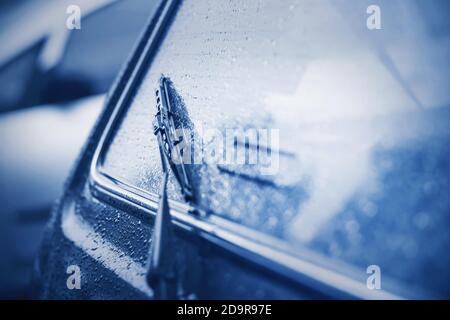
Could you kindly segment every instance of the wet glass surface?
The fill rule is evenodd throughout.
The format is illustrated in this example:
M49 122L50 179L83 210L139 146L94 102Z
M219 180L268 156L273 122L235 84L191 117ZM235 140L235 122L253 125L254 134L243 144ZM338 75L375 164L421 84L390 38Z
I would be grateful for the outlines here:
M450 264L449 251L450 202L449 190L450 93L446 88L450 66L449 26L442 14L445 1L435 1L435 5L424 6L422 1L378 1L383 13L383 30L370 31L366 27L368 1L304 1L295 1L249 1L183 2L167 35L125 117L109 149L102 170L112 176L155 194L159 192L161 169L157 143L151 122L156 111L155 90L162 73L171 79L170 96L183 125L194 137L206 139L205 129L212 128L224 132L228 129L276 129L279 133L278 155L279 167L274 174L262 174L261 166L202 164L190 165L197 205L215 214L287 241L294 247L305 247L356 266L364 272L367 265L378 264L387 276L437 295L449 295L447 270ZM168 188L173 199L182 200L177 186L173 178Z

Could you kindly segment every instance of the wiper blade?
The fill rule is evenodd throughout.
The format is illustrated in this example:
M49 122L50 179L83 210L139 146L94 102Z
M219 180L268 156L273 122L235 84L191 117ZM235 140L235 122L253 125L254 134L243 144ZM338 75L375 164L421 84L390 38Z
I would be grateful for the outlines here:
M156 91L156 98L157 112L153 123L154 129L154 133L157 137L159 147L163 176L163 181L159 197L159 205L155 221L150 248L148 273L147 274L147 281L154 291L154 295L155 299L175 299L179 297L177 291L179 287L177 283L176 274L175 248L172 233L172 223L167 193L167 185L169 174L169 168L171 168L174 175L180 186L185 201L189 203L193 201L193 196L191 184L184 164L182 161L182 151L178 144L183 140L183 136L176 137L176 129L169 94L169 79L163 76L160 80L158 89ZM177 156L177 162L173 159Z
M175 177L179 184L183 195L186 202L191 202L193 199L192 189L185 165L182 158L182 151L179 145L183 140L184 136L177 135L177 127L176 129L169 93L169 79L163 76L162 76L159 83L159 87L156 91L157 112L154 121L154 133L157 137L161 155L161 160L163 163L163 171L167 171L167 163L168 163L173 172ZM184 132L181 127L180 132Z

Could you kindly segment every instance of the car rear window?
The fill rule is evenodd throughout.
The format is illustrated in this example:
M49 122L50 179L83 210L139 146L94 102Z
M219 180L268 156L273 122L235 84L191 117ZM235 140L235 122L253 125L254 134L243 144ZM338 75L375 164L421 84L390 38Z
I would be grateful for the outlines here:
M101 170L113 177L155 194L160 191L161 171L157 142L153 134L152 120L156 111L155 90L162 73L171 79L170 97L184 111L187 120L184 124L194 136L202 138L209 127L224 133L227 129L247 130L274 129L280 134L269 158L276 169L266 174L258 167L211 163L192 166L198 205L214 214L286 241L294 248L306 248L327 257L350 264L365 271L367 266L377 264L385 275L407 286L438 296L449 296L447 271L450 264L449 249L450 201L449 194L450 93L446 88L450 63L448 59L448 29L427 28L428 21L444 21L433 5L425 6L419 1L377 1L382 10L382 30L369 30L366 25L368 1L343 0L330 2L309 0L289 1L233 1L186 1L182 3L166 36L111 143ZM168 189L173 200L182 200L173 178ZM246 142L237 141L236 145L246 149Z

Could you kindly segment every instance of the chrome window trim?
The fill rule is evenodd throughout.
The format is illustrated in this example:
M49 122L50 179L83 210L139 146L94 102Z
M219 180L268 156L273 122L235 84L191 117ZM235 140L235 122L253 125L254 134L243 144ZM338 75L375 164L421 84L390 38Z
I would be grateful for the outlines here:
M299 251L283 241L217 216L211 216L193 215L189 213L192 208L180 202L170 201L171 212L174 222L178 227L193 232L198 236L227 250L251 262L288 278L301 285L309 287L328 296L363 299L402 299L402 297L383 290L368 290L365 281L355 279L324 265L335 266L336 262L325 257L321 258L325 263L319 264L308 259L309 252L304 253L305 257L299 257ZM102 200L113 199L131 206L147 214L155 216L158 203L158 196L109 176L101 171L104 156L109 146L110 139L114 136L116 125L121 119L120 115L129 108L128 99L132 88L137 86L138 72L143 66L147 58L152 59L159 44L159 38L164 31L168 21L176 12L179 0L163 0L148 39L144 36L140 41L147 41L141 53L137 49L133 56L138 55L137 62L126 85L121 90L120 96L97 145L90 165L89 186L93 196ZM346 265L349 270L355 269Z

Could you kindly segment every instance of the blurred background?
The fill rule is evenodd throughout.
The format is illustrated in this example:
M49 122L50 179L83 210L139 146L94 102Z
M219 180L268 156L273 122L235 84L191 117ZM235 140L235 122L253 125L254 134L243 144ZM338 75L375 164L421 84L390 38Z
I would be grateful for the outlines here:
M33 261L38 249L44 226L50 215L51 207L62 192L63 184L102 108L104 97L138 38L141 31L155 9L157 1L139 0L116 1L108 0L79 0L75 1L49 0L30 0L26 1L2 0L0 4L0 145L1 149L0 166L0 298L29 298ZM77 4L81 10L81 30L66 28L67 6Z

